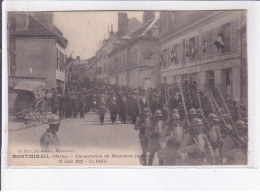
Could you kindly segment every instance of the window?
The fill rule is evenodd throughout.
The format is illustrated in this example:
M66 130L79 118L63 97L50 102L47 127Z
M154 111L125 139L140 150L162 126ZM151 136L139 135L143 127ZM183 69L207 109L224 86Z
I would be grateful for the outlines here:
M56 69L59 69L59 62L60 64L59 60L60 62L59 55L59 51L60 50L56 49L57 56Z
M191 38L189 40L189 60L195 60L196 58L197 53L196 42L194 41L196 41L195 37Z
M175 44L170 51L170 65L178 65L179 64L178 53L178 44Z
M168 52L169 49L163 49L161 57L161 61L160 61L162 66L167 66L169 64L168 59L168 54L169 50Z
M137 65L138 63L138 58L137 53L137 49L135 49L134 54L134 61L135 59L134 64Z
M231 23L228 23L226 24L222 26L221 25L221 29L220 36L222 36L224 44L224 46L225 47L221 48L221 53L223 54L227 53L231 51Z

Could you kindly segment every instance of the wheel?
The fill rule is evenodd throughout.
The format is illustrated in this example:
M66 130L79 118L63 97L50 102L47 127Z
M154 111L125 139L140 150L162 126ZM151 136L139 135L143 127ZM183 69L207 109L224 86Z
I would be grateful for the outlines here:
M43 99L42 99L38 101L35 106L35 116L37 120L41 121L45 121L46 118L48 114L48 106L45 100Z
M17 113L16 116L18 119L24 119L26 115L26 113L22 112L21 113Z

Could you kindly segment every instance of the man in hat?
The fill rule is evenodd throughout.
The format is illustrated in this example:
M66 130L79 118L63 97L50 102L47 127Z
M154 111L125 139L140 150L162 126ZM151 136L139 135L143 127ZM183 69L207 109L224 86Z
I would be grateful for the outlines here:
M146 157L148 150L148 138L146 134L147 125L150 119L150 115L149 110L146 106L143 110L143 111L138 118L135 124L134 129L139 131L139 138L142 151L142 155L140 157L140 163L143 165L147 165L147 155Z
M60 145L59 138L58 140L57 133L59 129L60 123L60 119L58 115L54 114L52 114L48 120L49 127L45 133L41 136L40 143L42 149L46 151L47 151L54 148L55 149L59 147Z

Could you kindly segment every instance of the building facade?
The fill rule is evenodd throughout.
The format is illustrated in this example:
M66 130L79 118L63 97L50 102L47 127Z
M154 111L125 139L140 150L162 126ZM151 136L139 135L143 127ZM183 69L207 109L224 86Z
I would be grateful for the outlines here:
M243 96L243 91L247 91L247 85L242 80L247 80L246 60L242 60L243 53L247 50L242 48L243 33L240 32L244 23L245 12L241 11L193 11L188 12L169 12L161 14L161 55L161 81L169 83L177 82L179 85L187 83L191 83L196 84L198 88L202 88L206 86L211 87L220 87L224 96L240 102L242 101L247 102L247 98ZM163 23L167 23L167 25L162 25Z
M62 32L53 24L53 15L49 12L41 12L37 13L33 12L27 12L19 13L9 13L8 18L9 39L8 42L8 66L9 86L13 86L20 80L36 80L44 82L48 88L56 88L58 85L65 89L65 75L66 55L65 50L67 46L68 42L63 36Z
M159 20L154 18L154 12L145 12L143 24L138 28L130 33L123 35L120 40L120 44L116 45L108 54L109 60L109 77L110 83L114 84L118 84L122 86L138 87L138 86L147 88L150 87L156 87L157 83L156 78L155 66L159 65L160 59L159 32L158 24Z

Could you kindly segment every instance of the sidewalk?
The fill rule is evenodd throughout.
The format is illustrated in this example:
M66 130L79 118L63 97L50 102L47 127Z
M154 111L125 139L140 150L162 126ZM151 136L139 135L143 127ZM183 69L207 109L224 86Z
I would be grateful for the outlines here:
M34 119L24 118L26 119L18 119L14 116L15 117L10 117L9 115L8 122L8 131L10 132L24 129L33 127L38 126L44 124L42 121L38 121Z

